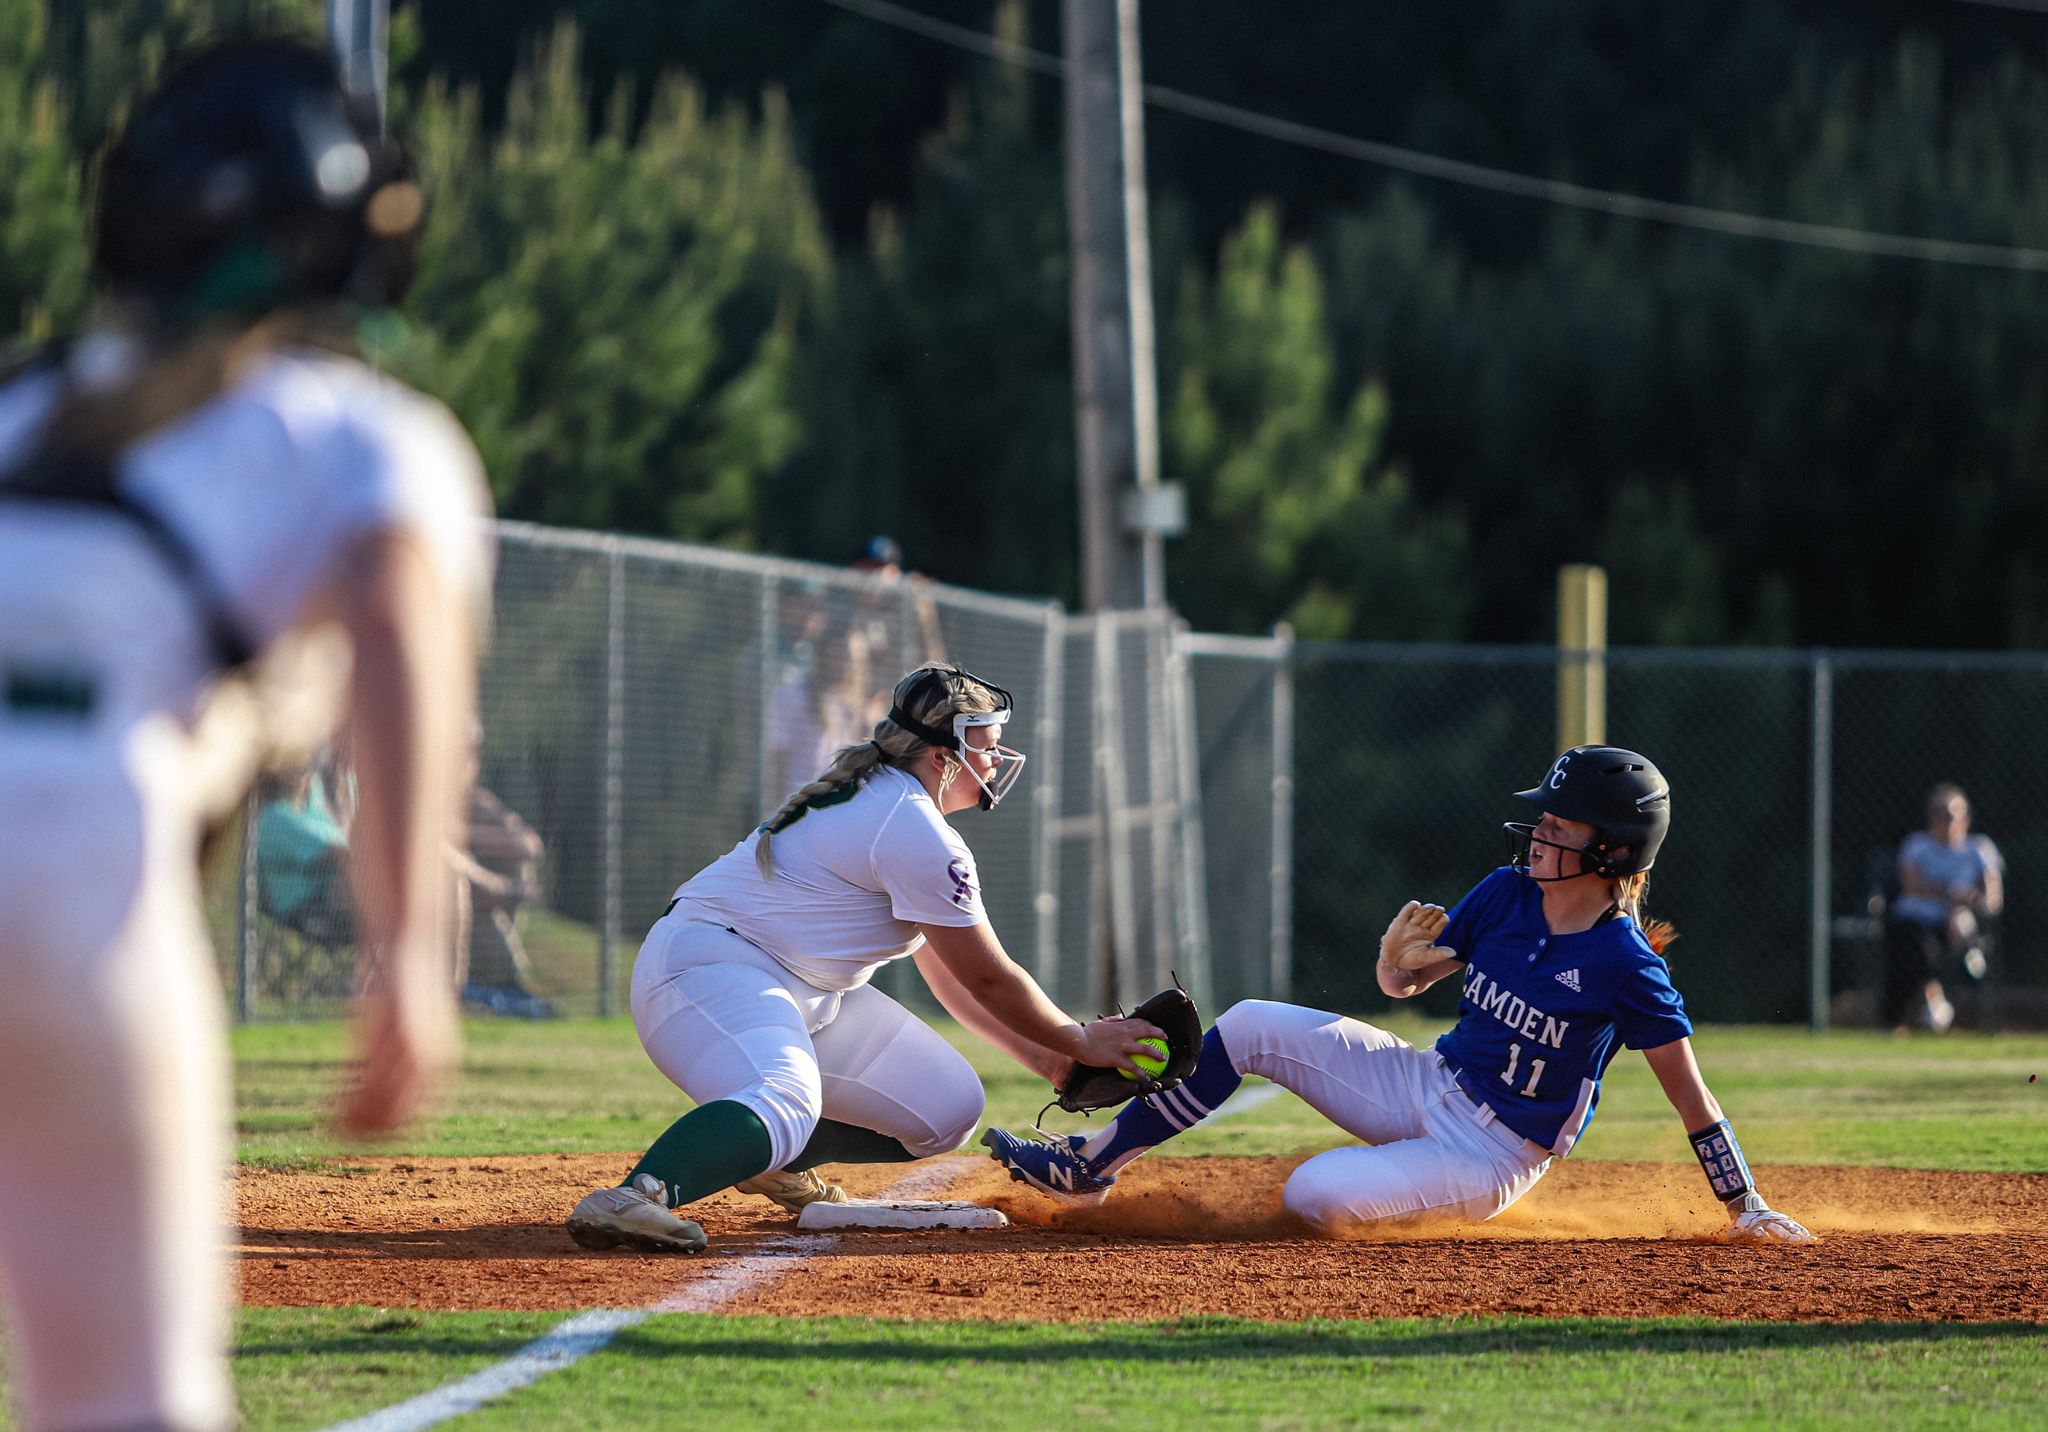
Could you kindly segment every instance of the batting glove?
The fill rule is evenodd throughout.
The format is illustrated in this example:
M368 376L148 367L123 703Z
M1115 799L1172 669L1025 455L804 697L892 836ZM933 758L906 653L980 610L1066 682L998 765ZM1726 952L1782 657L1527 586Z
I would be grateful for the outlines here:
M1768 1208L1760 1196L1752 1192L1729 1203L1730 1225L1720 1236L1723 1242L1760 1244L1781 1243L1800 1245L1819 1243L1819 1237L1788 1216Z
M1423 904L1410 900L1395 915L1381 941L1381 958L1387 963L1401 969L1416 970L1447 957L1455 957L1455 952L1432 943L1447 924L1447 914L1440 906Z

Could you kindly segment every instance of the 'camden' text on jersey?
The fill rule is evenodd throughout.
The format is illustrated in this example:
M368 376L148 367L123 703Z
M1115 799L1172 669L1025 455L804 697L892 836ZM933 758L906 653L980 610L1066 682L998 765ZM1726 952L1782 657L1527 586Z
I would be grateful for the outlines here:
M1569 1022L1555 1019L1516 996L1477 969L1470 971L1464 985L1463 996L1483 1012L1491 1014L1512 1028L1541 1044L1561 1050Z

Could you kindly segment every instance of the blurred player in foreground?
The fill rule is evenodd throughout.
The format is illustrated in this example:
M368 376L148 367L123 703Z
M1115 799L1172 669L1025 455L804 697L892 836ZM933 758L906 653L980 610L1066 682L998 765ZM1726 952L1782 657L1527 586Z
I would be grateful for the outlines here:
M301 707L307 754L345 697L361 794L352 857L363 947L360 1072L340 1111L348 1130L379 1131L404 1120L454 1049L441 850L454 816L473 697L475 633L489 584L482 484L474 450L449 413L347 356L352 307L395 300L423 205L396 149L346 103L327 58L295 43L249 41L200 54L140 108L102 165L94 264L105 291L105 320L0 390L0 995L0 1235L14 1391L28 1429L227 1429L236 1419L224 1352L232 1283L223 1249L230 1089L221 992L200 911L196 859L203 825L232 809L286 708Z
M948 663L927 663L901 679L871 741L847 748L736 848L685 883L640 949L631 990L635 1027L652 1062L699 1105L659 1137L619 1187L595 1190L567 1218L568 1231L582 1247L696 1252L708 1242L700 1225L671 1211L731 1186L769 1197L789 1211L845 1195L813 1172L819 1163L898 1163L951 1151L973 1132L985 1105L979 1076L940 1035L868 982L887 962L910 956L944 1007L963 1025L1057 1085L1080 1063L1138 1071L1130 1058L1158 1028L1142 1020L1110 1019L1083 1026L1056 1007L1003 949L984 912L973 855L944 817L971 808L991 809L1014 784L1025 758L998 743L1013 714L1010 693Z
M1339 1237L1391 1221L1430 1216L1484 1221L1512 1206L1581 1138L1594 1113L1601 1078L1619 1043L1642 1051L1681 1118L1716 1196L1727 1207L1729 1240L1813 1242L1813 1234L1763 1201L1724 1115L1700 1076L1688 1041L1692 1028L1659 951L1674 933L1662 922L1640 923L1648 875L1669 825L1669 789L1646 757L1617 748L1580 746L1560 756L1537 787L1517 794L1545 813L1537 825L1509 824L1513 862L1487 877L1450 913L1411 901L1397 914L1381 943L1377 982L1393 998L1408 998L1462 970L1460 1022L1427 1051L1360 1021L1286 1004L1248 1000L1223 1013L1206 1037L1200 1066L1179 1088L1130 1103L1101 1133L1043 1142L991 1130L983 1140L1018 1179L1067 1202L1100 1202L1125 1164L1216 1110L1250 1072L1290 1089L1347 1132L1372 1146L1331 1149L1296 1168L1284 1188L1285 1207Z

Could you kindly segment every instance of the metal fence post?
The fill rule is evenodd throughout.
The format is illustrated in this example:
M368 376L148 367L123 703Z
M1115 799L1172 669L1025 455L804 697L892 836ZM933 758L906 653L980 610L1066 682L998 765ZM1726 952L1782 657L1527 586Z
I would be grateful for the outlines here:
M1563 751L1582 744L1605 744L1607 581L1603 568L1582 564L1566 564L1558 570L1558 750Z
M1065 615L1058 603L1046 607L1041 707L1037 720L1038 772L1033 791L1034 849L1035 978L1048 997L1057 1002L1060 970L1059 947L1060 877L1063 693L1065 641Z
M599 965L598 1013L605 1018L617 1013L617 956L621 924L623 837L623 782L625 703L625 556L616 538L607 545L608 579L605 742L603 775L602 900Z
M764 572L761 577L759 600L757 642L760 650L758 680L757 818L765 819L779 803L770 779L772 752L771 714L781 670L777 647L779 634L778 579L772 572Z
M1816 650L1813 660L1812 693L1812 767L1811 774L1812 830L1811 835L1810 1022L1813 1033L1824 1033L1829 1026L1830 978L1832 929L1831 902L1832 749L1832 662L1824 650Z
M253 1022L256 1014L257 985L259 894L258 877L259 805L256 791L252 789L245 799L240 817L241 848L239 857L235 971L234 978L234 1018L237 1023Z
M1197 1003L1204 1008L1214 1008L1208 915L1206 851L1200 783L1200 752L1191 656L1184 644L1189 630L1185 621L1176 621L1170 633L1166 701L1174 750L1179 816L1179 891L1181 902L1180 968Z
M1128 785L1123 757L1124 725L1121 695L1121 626L1114 612L1102 612L1092 619L1094 630L1093 699L1097 820L1106 846L1101 864L1107 875L1107 950L1091 951L1091 961L1108 956L1091 975L1098 988L1089 991L1113 1003L1140 990L1144 983L1138 964L1137 930Z
M1292 956L1292 857L1294 701L1292 662L1294 637L1291 626L1283 622L1274 627L1273 741L1270 944L1269 979L1272 1000L1285 1001L1291 998Z
M1143 986L1162 987L1170 981L1177 954L1176 926L1180 921L1173 896L1176 877L1175 842L1180 838L1182 797L1173 746L1177 732L1169 715L1171 698L1167 695L1170 634L1169 618L1163 609L1147 611L1141 630L1144 642L1146 710L1142 729L1146 745L1147 820L1153 969Z

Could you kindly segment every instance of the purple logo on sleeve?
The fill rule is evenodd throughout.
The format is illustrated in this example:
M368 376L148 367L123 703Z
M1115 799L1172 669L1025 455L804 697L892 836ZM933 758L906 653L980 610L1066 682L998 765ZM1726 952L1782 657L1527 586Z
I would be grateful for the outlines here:
M950 897L953 903L963 909L970 908L975 902L976 892L969 866L964 859L955 857L950 863L947 872L953 884L953 890Z

